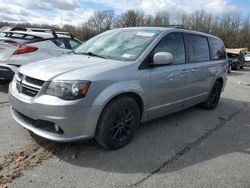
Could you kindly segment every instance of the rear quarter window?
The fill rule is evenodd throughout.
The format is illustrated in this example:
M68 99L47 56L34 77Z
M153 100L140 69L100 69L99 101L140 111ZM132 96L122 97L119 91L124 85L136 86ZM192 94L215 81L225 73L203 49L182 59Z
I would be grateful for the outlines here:
M186 37L186 41L187 45L189 61L192 63L196 63L208 61L210 60L210 55L208 42L207 38L202 36L196 35L187 35Z
M226 59L226 54L224 45L220 40L213 38L209 38L210 47L211 51L211 54L212 60L221 60Z

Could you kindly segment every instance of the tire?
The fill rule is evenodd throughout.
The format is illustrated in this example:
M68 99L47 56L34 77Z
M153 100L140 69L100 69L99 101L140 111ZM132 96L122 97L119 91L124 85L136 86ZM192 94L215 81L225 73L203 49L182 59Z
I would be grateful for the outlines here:
M240 69L243 69L243 66L240 66Z
M211 91L210 92L208 97L206 101L201 104L201 107L208 110L211 110L216 108L219 102L222 89L222 83L217 80L214 84Z
M235 69L237 72L239 68L238 65L236 65Z
M0 85L5 85L10 83L12 81L8 80L0 80Z
M114 99L109 103L108 103L101 114L98 122L95 139L96 139L97 143L105 148L113 150L118 149L128 144L133 137L137 128L139 127L140 123L140 111L138 106L136 102L132 98L125 96Z

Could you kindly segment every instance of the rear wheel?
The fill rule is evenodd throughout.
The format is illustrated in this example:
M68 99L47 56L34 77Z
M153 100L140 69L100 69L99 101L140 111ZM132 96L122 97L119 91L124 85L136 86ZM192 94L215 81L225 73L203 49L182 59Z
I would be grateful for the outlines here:
M243 69L243 66L240 66L240 69Z
M100 117L97 127L96 135L95 139L100 145L108 149L118 149L128 144L132 138L136 130L140 123L140 112L137 104L131 97L123 96L125 97L120 97L110 102L104 109Z
M212 89L209 94L209 95L206 101L201 104L201 107L205 109L211 110L215 108L217 107L215 106L217 106L219 102L222 89L222 84L221 82L217 80L214 85Z

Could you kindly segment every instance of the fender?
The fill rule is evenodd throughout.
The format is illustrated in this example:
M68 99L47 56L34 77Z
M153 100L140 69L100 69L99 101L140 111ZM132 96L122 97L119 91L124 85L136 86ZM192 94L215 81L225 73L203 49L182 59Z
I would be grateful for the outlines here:
M143 88L138 81L123 81L121 82L115 83L104 89L96 98L93 103L94 106L101 106L101 110L100 113L101 113L103 109L108 103L110 101L115 97L122 94L127 93L134 93L138 95L142 99L144 106L143 112L143 116L142 119L146 118L148 116L144 112L146 112L146 108L148 107L148 92L143 90Z

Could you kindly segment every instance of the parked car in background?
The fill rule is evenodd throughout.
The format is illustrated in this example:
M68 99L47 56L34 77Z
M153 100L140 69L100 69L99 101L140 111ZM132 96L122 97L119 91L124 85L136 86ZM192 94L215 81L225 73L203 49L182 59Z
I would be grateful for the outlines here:
M146 121L156 118L199 104L204 108L210 110L215 108L219 101L221 92L225 86L227 78L227 59L224 44L219 38L204 33L177 28L168 28L140 27L138 28L124 28L107 31L89 40L76 49L74 53L36 63L29 64L21 67L9 87L9 94L12 117L22 126L42 137L59 142L66 142L94 138L103 147L111 149L117 149L129 143L136 131L141 121Z
M63 32L58 32L52 31L48 29L16 28L12 28L7 31L3 31L4 36L0 40L0 81L6 81L11 80L18 67L19 67L25 64L34 62L54 57L60 56L71 51L80 45L82 42L67 33Z
M247 52L244 56L245 61L245 65L249 67L250 65L250 52Z
M231 49L227 48L226 50L228 58L229 66L231 66L231 69L234 70L243 69L245 64L245 62L244 55L247 50L247 48ZM228 72L230 72L229 70Z

